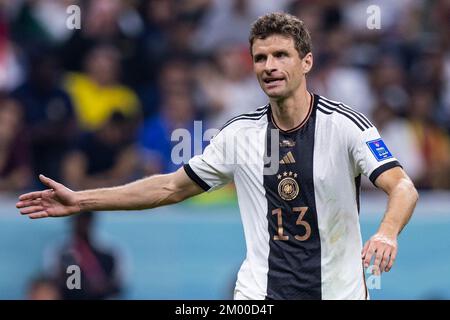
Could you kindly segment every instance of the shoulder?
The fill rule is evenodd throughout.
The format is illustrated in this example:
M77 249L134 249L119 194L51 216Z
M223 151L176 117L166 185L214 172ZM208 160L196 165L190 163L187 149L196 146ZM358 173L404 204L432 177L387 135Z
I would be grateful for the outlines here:
M316 95L317 101L317 112L324 115L328 118L328 117L342 128L353 130L361 131L362 132L372 128L374 128L374 126L367 116L355 110L351 107L342 102L332 100L320 95Z
M264 124L266 119L265 118L268 112L269 108L269 104L267 104L258 108L251 112L241 114L232 118L225 123L220 130L220 132L227 131L227 132L234 131L242 129L251 128L256 128L262 124Z

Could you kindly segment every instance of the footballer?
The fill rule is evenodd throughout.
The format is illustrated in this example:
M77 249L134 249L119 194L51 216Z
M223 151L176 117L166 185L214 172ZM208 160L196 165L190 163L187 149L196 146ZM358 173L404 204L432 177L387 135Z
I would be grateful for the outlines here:
M176 172L148 177L122 186L80 191L73 191L61 184L41 175L40 179L49 189L21 195L17 204L21 213L33 219L39 218L69 216L83 211L148 209L176 203L203 192L210 192L234 181L244 230L247 252L238 274L234 294L234 299L368 299L363 270L373 263L375 272L389 271L395 262L397 251L397 237L411 217L419 196L412 182L383 141L374 125L367 117L341 102L334 101L309 91L307 87L307 75L313 66L311 37L302 21L291 15L283 13L271 13L257 19L252 26L249 39L254 71L262 89L268 97L268 104L250 113L240 115L228 121L201 154L194 157ZM387 207L377 232L363 246L359 222L359 199L361 175L367 176L373 184L387 193Z

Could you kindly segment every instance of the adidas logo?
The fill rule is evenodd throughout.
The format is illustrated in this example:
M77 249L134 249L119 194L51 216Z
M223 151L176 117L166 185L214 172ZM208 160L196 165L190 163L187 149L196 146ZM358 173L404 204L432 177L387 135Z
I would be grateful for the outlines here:
M290 150L280 161L280 164L291 164L295 163L295 160Z

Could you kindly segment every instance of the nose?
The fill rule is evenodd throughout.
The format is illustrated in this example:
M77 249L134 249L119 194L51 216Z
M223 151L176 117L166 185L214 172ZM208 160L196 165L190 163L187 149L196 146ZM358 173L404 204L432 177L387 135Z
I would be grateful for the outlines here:
M277 70L275 63L275 58L274 60L273 56L269 55L267 58L265 66L265 72L269 74Z

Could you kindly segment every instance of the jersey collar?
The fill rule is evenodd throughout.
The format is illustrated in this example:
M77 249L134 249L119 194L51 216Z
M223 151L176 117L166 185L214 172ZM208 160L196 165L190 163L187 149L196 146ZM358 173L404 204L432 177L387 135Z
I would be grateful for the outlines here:
M314 104L314 94L309 93L311 96L311 100L309 108L307 115L302 121L300 124L293 128L288 130L284 130L279 127L276 123L275 118L274 120L273 114L271 108L272 108L270 104L269 103L270 117L271 121L274 126L279 130L284 133L291 133L298 130L304 126L306 124L310 117L311 116Z

